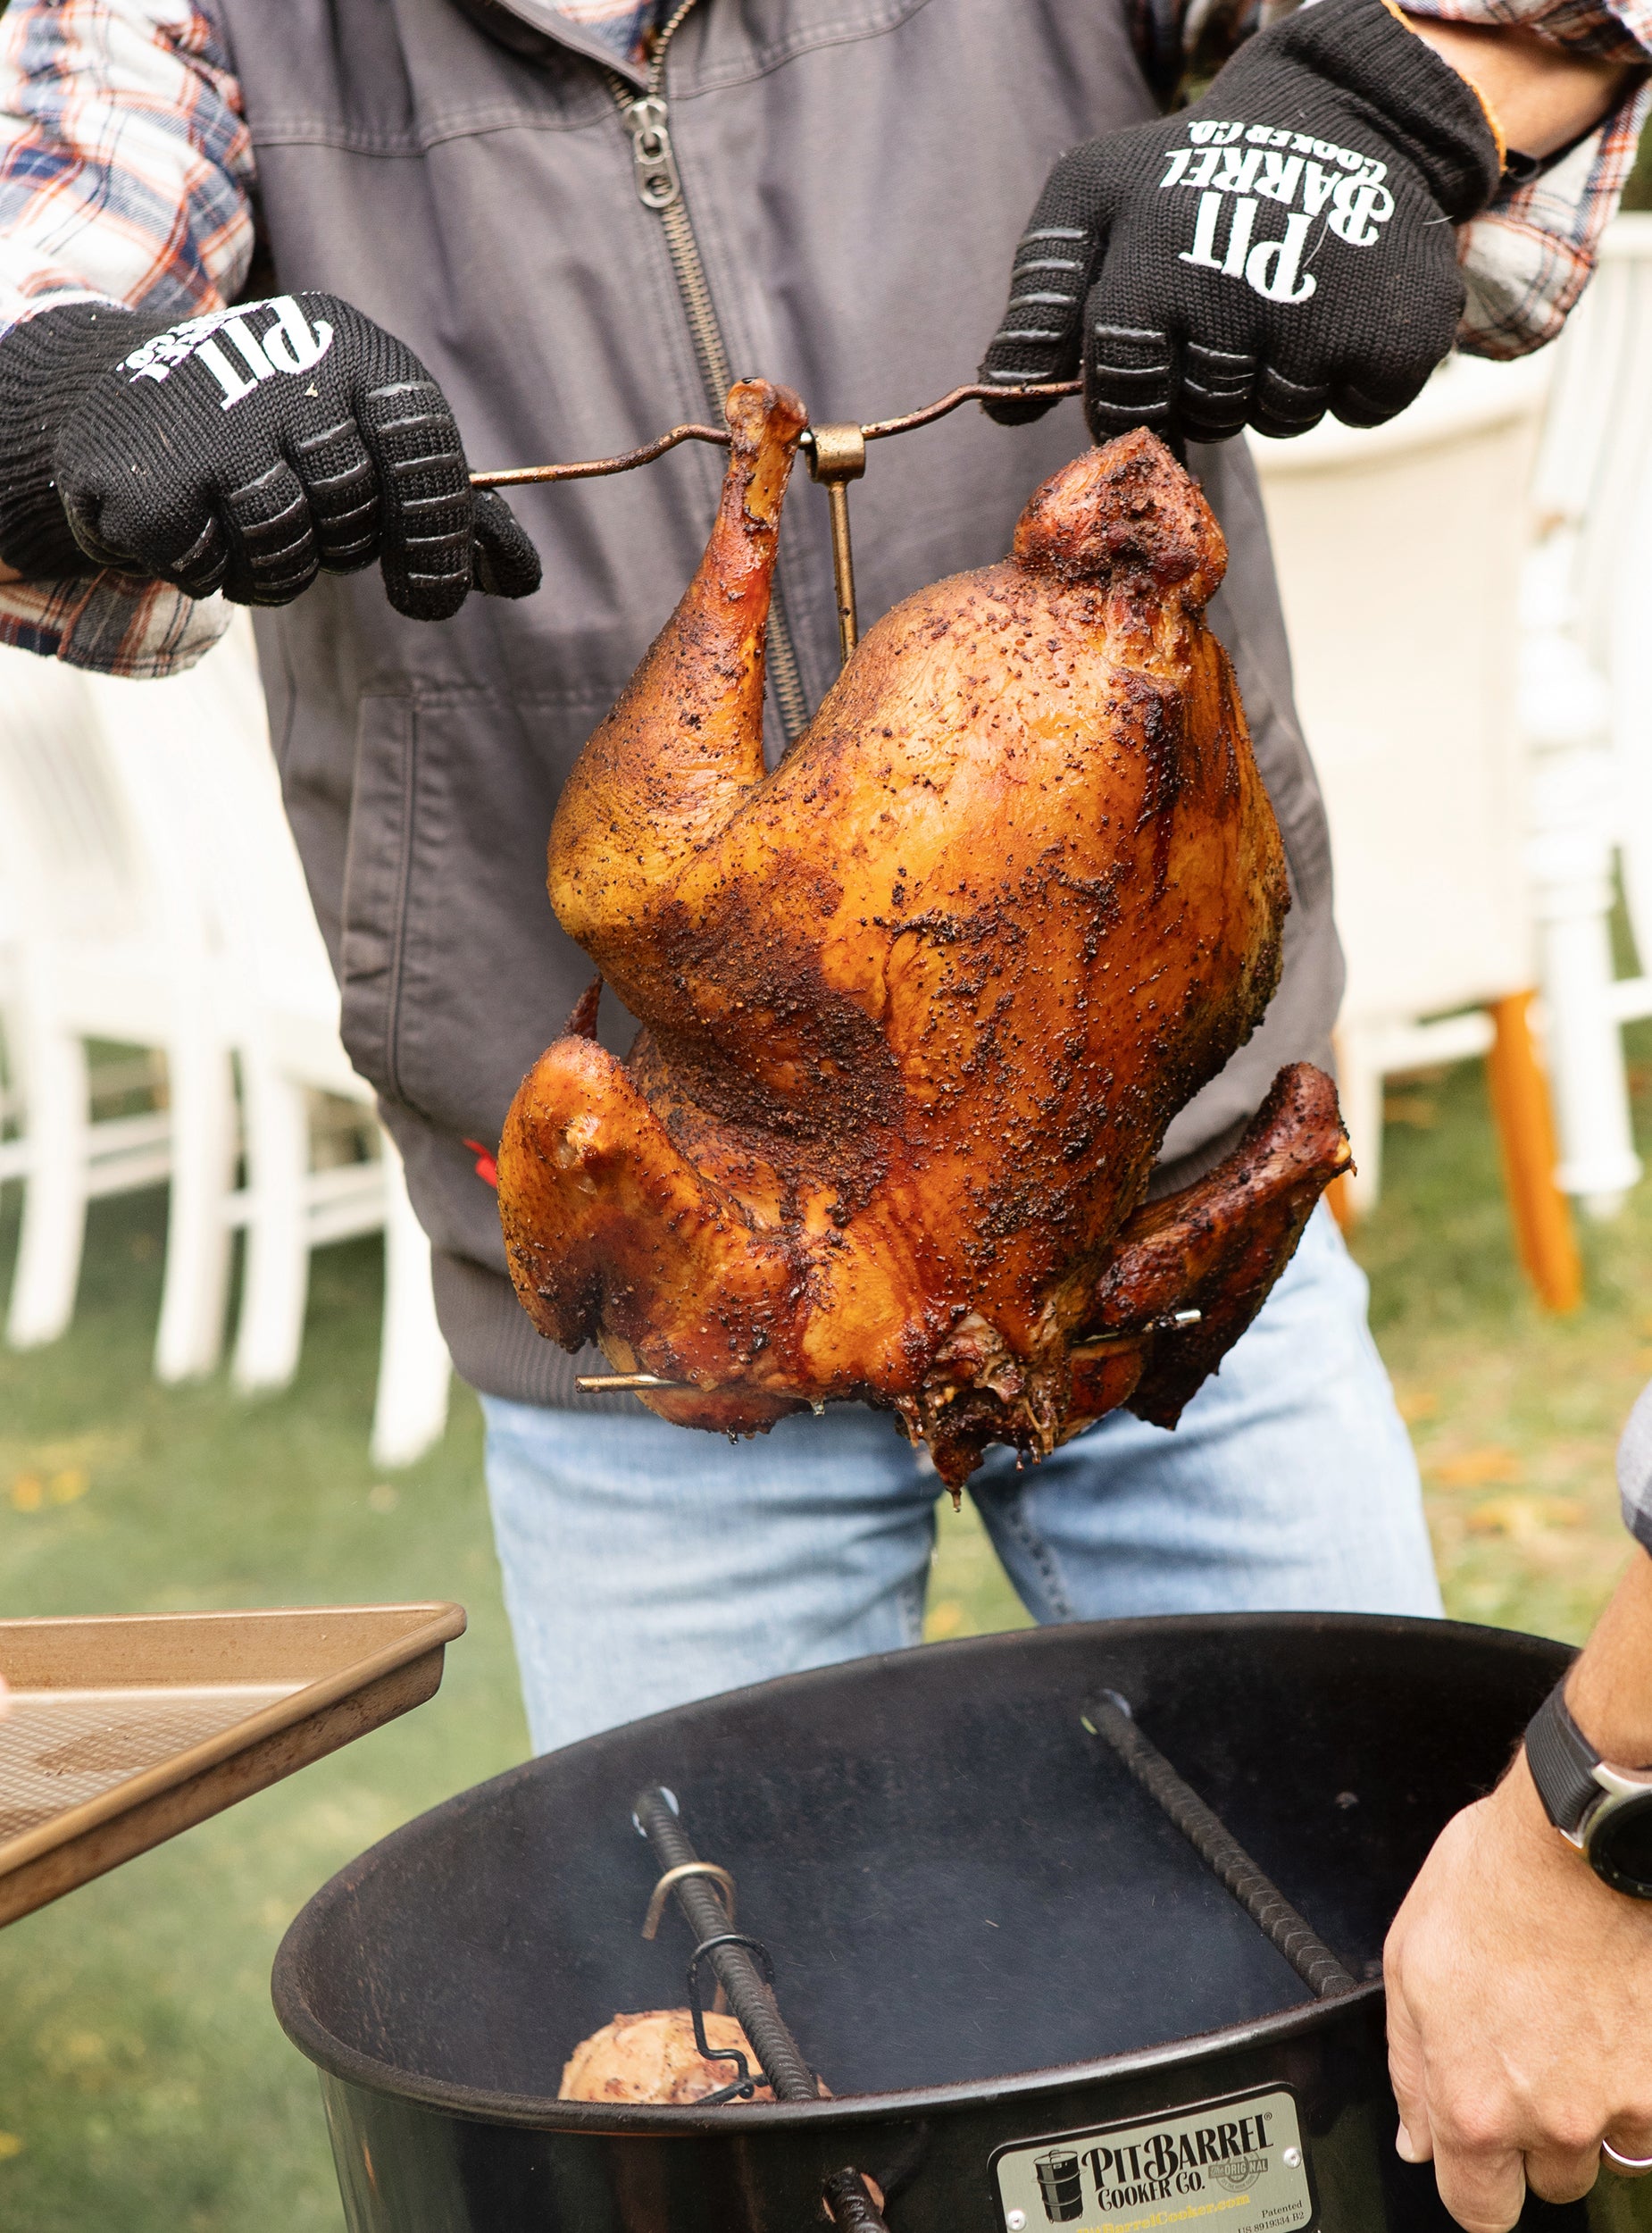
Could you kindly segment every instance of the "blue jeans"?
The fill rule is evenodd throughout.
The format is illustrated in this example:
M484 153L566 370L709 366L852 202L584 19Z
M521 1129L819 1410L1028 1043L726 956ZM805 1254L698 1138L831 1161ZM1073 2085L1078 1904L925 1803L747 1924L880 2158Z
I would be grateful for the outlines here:
M909 1446L888 1416L852 1406L786 1418L767 1435L740 1443L636 1416L588 1415L485 1398L488 1485L532 1739L540 1751L663 1708L778 1675L918 1642L940 1487L926 1454ZM972 1479L969 1491L1018 1595L1040 1623L1210 1610L1316 1609L1437 1614L1440 1609L1414 1455L1365 1321L1367 1284L1322 1207L1262 1312L1171 1432L1116 1412L1043 1462L1017 1472L1014 1451L997 1447Z

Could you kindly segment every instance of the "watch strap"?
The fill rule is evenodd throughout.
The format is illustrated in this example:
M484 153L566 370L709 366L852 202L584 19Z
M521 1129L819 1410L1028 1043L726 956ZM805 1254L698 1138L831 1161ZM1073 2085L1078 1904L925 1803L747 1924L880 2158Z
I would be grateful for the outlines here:
M1575 1836L1587 1809L1601 1794L1593 1775L1601 1757L1579 1728L1564 1701L1564 1677L1545 1700L1527 1727L1524 1742L1528 1766L1550 1821L1565 1835Z

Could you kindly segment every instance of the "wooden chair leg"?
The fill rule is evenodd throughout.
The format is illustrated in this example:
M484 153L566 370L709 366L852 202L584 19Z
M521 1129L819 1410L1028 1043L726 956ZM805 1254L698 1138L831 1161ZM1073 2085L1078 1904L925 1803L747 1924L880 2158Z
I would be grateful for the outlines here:
M1530 1015L1533 991L1515 993L1488 1004L1495 1035L1488 1058L1488 1082L1501 1149L1506 1186L1519 1257L1545 1308L1556 1312L1570 1312L1582 1300L1582 1273L1569 1201L1555 1180L1558 1158L1549 1085L1534 1043Z
M1351 1234L1358 1221L1357 1214L1351 1200L1345 1174L1339 1174L1325 1189L1324 1199L1339 1230L1346 1235Z

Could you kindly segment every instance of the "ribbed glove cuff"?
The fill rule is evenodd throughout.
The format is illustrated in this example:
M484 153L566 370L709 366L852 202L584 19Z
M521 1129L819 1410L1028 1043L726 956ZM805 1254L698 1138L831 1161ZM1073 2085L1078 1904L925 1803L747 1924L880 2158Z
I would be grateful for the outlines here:
M1484 105L1473 88L1421 38L1401 22L1382 0L1317 0L1241 51L1230 70L1240 69L1264 44L1305 65L1345 91L1367 115L1372 130L1415 163L1442 209L1454 222L1463 222L1485 207L1498 189L1503 155Z
M49 309L19 324L0 340L0 560L29 581L83 576L96 569L74 539L57 492L54 456L58 431L96 381L149 332L164 330L115 305L78 303Z

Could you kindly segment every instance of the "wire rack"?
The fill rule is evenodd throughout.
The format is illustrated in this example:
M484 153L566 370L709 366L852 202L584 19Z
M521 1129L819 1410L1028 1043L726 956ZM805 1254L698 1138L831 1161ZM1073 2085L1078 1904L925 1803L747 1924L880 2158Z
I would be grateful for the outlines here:
M9 1687L8 1710L0 1720L0 1924L12 1920L388 1720L432 1695L440 1682L446 1643L464 1629L463 1609L449 1602L414 1605L0 1621L0 1672Z

